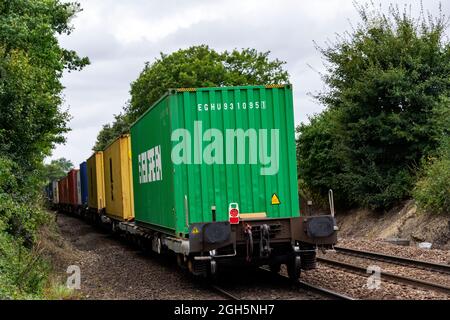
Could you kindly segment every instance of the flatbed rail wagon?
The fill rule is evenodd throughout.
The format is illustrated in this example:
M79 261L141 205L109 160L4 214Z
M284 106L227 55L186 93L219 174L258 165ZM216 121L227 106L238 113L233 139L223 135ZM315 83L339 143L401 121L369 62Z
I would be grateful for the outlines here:
M291 84L281 85L171 89L155 103L131 126L130 133L123 135L87 160L87 204L87 210L93 221L110 224L113 231L122 233L158 253L171 252L177 256L177 262L197 275L216 275L223 265L252 266L269 265L273 271L279 271L282 264L286 264L289 276L294 279L298 278L302 269L315 269L317 248L331 248L337 241L337 227L333 214L314 216L301 216L299 208L292 88ZM60 198L64 199L64 192L60 190Z

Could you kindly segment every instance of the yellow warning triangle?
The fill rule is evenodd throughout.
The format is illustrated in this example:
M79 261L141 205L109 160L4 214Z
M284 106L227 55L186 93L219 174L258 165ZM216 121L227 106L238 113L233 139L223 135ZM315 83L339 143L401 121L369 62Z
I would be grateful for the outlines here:
M281 203L277 195L274 193L272 196L271 200L271 204L274 205L279 205Z

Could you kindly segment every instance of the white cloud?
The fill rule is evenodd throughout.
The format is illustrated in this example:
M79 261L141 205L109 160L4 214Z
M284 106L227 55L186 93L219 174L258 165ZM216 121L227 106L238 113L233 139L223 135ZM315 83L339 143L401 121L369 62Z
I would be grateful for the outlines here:
M146 61L151 61L162 52L169 53L174 50L204 43L218 50L253 47L261 51L271 50L273 57L286 61L294 88L295 122L307 121L307 116L321 111L322 107L308 96L309 92L316 92L324 87L317 71L324 72L320 55L314 48L313 40L320 44L351 28L349 22L356 24L358 17L351 0L278 1L260 0L195 0L183 1L167 0L163 1L137 0L128 1L110 0L78 0L84 10L73 21L75 29L71 35L60 37L62 45L90 58L91 64L84 71L65 74L63 81L66 88L64 108L68 108L73 117L69 125L73 129L67 136L67 144L58 146L54 151L52 158L67 157L77 164L89 157L98 132L104 123L110 122L115 114L119 113L129 97L130 83L137 78ZM438 11L438 0L424 2L424 8L434 12ZM421 6L417 3L412 6L413 13L419 12ZM391 0L403 6L406 0ZM443 9L449 11L450 5L443 2ZM383 7L387 8L390 1L382 0Z

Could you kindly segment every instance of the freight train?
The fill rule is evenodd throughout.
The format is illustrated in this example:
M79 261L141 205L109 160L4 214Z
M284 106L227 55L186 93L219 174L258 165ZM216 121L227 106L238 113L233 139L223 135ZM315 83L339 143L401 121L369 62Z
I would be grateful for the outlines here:
M298 195L292 85L278 85L171 89L145 112L131 127L129 133L122 135L58 181L52 181L48 188L48 195L57 210L82 216L94 223L109 227L112 232L120 234L159 254L175 254L177 263L195 275L215 276L223 266L254 266L269 265L274 272L279 272L281 264L285 264L290 278L297 280L302 270L315 268L317 249L330 249L337 242L337 228L333 213L314 216L300 215Z

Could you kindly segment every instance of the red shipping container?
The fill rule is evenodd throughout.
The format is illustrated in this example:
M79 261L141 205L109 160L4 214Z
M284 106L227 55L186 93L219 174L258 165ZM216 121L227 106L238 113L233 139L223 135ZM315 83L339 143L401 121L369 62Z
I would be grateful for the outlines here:
M65 177L58 181L59 199L59 203L63 204L67 204L68 202L68 192L67 177Z
M68 174L67 179L68 177L68 203L72 205L77 205L78 203L78 198L77 179L77 175L78 169L72 169Z

